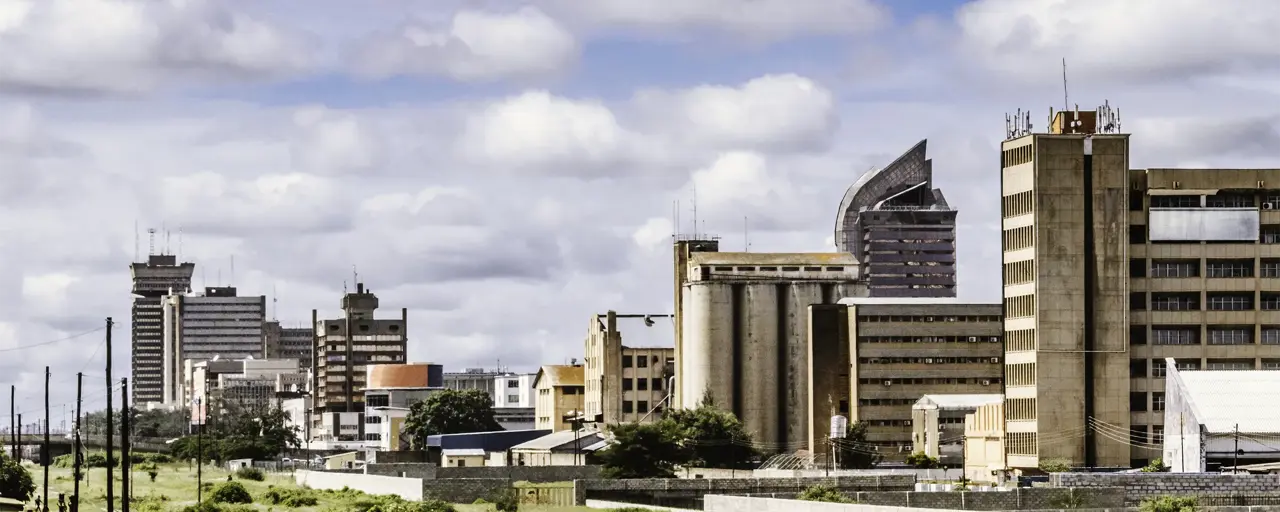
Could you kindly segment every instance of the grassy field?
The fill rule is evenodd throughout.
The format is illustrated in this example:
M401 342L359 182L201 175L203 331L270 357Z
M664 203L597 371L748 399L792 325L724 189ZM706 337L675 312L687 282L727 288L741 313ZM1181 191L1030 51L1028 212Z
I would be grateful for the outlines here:
M197 501L196 470L185 464L167 464L161 466L155 482L150 481L149 475L143 471L133 471L131 483L131 492L136 504L139 500L158 501L163 498L166 510L177 511ZM81 482L81 511L86 512L106 510L105 468L89 470L86 481ZM291 474L267 474L265 481L237 480L259 501L260 496L273 486L277 488L297 488ZM260 510L276 510L298 512L338 511L350 504L342 498L320 494L322 500L314 507L287 508L279 505L274 506L263 503L255 503L253 507ZM69 468L49 467L50 478L49 493L56 506L58 493L65 493L69 502L72 496L74 482ZM207 466L202 471L203 481L215 484L226 481L229 475L228 471ZM550 507L522 506L521 511L538 512L572 512L598 510L585 507ZM43 487L43 467L26 464L36 484L36 495L41 495ZM458 512L486 512L494 510L492 505L458 504ZM115 472L115 509L119 511L121 475L118 468Z

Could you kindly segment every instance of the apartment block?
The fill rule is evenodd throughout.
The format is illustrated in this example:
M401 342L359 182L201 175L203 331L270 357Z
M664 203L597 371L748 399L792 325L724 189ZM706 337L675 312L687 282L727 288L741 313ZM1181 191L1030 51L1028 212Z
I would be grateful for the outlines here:
M166 254L150 254L146 262L135 262L130 265L132 280L131 336L132 402L139 406L162 403L165 377L164 366L163 318L162 297L175 293L183 293L190 290L194 263L178 263L176 255Z
M313 329L306 327L284 327L277 321L269 321L264 326L264 357L271 359L291 359L299 361L299 368L308 371L313 367L314 348Z
M541 367L535 378L534 384L537 394L535 409L535 429L552 431L572 430L574 422L581 418L585 400L584 384L584 368L580 365L547 365Z
M215 359L238 360L249 358L264 359L264 353L266 298L262 296L238 297L236 287L206 287L202 295L182 294L165 295L162 299L163 331L163 388L162 401L166 406L181 407L190 402L184 399L183 374L186 361L206 361Z
M324 425L357 425L356 430L363 430L364 393L369 365L405 364L407 348L407 309L401 309L401 318L377 319L374 314L380 304L377 296L362 283L357 283L355 292L345 294L341 302L343 317L338 319L320 320L316 311L312 313L315 329L314 410L313 421L321 432ZM338 432L337 440L358 440L363 438L363 432L345 431L340 428L329 432Z
M675 351L670 347L632 347L623 344L623 336L617 327L620 319L628 321L638 329L667 329L666 321L672 315L620 315L612 310L602 315L593 315L590 321L585 343L585 413L588 421L603 425L638 422L650 422L660 419L671 393L671 380L674 375ZM663 321L663 326L657 326L658 318Z
M925 395L983 395L1000 393L1004 375L1000 304L963 303L951 298L845 298L834 304L817 304L809 307L808 374L812 376L809 395L807 448L820 457L829 452L827 428L833 415L846 416L850 422L867 422L867 442L889 460L902 460L912 449L913 406Z

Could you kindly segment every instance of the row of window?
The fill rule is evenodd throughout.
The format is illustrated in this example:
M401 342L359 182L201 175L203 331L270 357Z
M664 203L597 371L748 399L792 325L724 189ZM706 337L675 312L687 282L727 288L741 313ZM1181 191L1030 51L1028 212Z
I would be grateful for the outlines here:
M797 266L785 266L781 267L775 266L715 266L713 270L723 272L727 271L750 272L758 271L765 272L775 272L779 271L786 272L818 272L822 271L833 272L841 272L845 271L845 266L828 266L824 267L814 266L807 266L803 267Z
M660 363L662 358L658 356L642 356L622 355L622 368L647 368L652 363L655 367ZM669 357L666 364L674 364L674 359Z
M1008 318L1029 317L1035 315L1035 296L1031 294L1004 298L1004 306L1005 316Z
M631 414L636 412L645 413L650 413L649 401L645 400L634 401L624 400L622 403L622 413L627 414ZM652 411L656 414L661 412L661 406L658 406Z
M972 343L981 342L998 343L1001 337L996 336L860 336L857 340L861 343Z
M1001 357L878 357L874 358L859 358L859 364L997 364L1001 362Z
M1151 426L1151 436L1148 438L1146 425L1131 425L1130 430L1130 442L1133 444L1162 444L1164 439L1164 425L1155 425Z
M647 391L651 389L655 391L661 391L663 388L663 383L664 379L660 378L654 378L650 379L641 377L633 379L627 378L622 378L622 391L629 391L635 390L642 391Z
M1001 156L1002 168L1012 167L1016 165L1028 163L1032 161L1034 155L1033 150L1033 145L1028 144L1014 148L1003 150Z
M1035 420L1037 416L1036 413L1036 398L1007 398L1005 401L1005 414L1006 420Z
M1133 412L1145 412L1149 410L1157 412L1165 410L1166 400L1165 392L1153 392L1149 394L1145 392L1130 392L1130 410ZM1148 405L1148 395L1150 395L1150 402Z
M999 385L1002 379L998 377L990 377L986 378L863 378L859 379L859 383L863 385L947 385L966 384Z
M1275 244L1280 243L1280 225L1261 225L1259 231L1259 243L1266 244ZM1144 244L1148 242L1148 227L1145 225L1128 225L1129 235L1129 240L1131 244ZM1152 243L1157 244L1178 244L1197 243L1197 241L1174 240L1166 241L1159 241L1153 240ZM1214 243L1245 244L1252 244L1252 241L1243 241L1205 240L1205 242Z
M1139 311L1149 309L1153 311L1252 311L1260 309L1266 311L1280 311L1280 292L1263 292L1259 293L1251 291L1219 292L1197 292L1151 292L1149 300L1147 292L1135 292L1130 294L1130 310Z
M1023 330L1008 331L1005 333L1006 347L1006 351L1032 351L1036 349L1035 329L1021 329Z
M1011 455L1037 455L1037 434L1033 432L1008 432L1006 435L1006 454Z
M1200 195L1163 195L1151 196L1150 203L1150 208L1250 208L1259 207L1259 203L1269 203L1280 208L1280 191L1263 191L1260 199L1255 191L1246 191L1242 192L1223 192L1216 194L1204 196Z
M1030 226L1024 226L1002 231L1003 240L1002 249L1005 251L1012 251L1032 247L1034 243L1034 229Z
M1032 213L1033 209L1033 195L1031 191L1024 191L1002 197L1003 217L1007 218Z
M1205 259L1203 265L1201 259L1130 259L1130 273L1132 277L1171 278L1187 278L1204 276L1210 278L1239 278L1260 277L1273 278L1280 277L1280 259L1270 258L1262 259L1257 266L1251 257L1241 259Z
M1003 319L998 315L948 315L930 316L908 315L861 315L857 317L859 322L881 322L904 323L924 323L947 322L999 322Z
M1004 284L1008 285L1031 282L1035 280L1035 264L1034 260L1024 260L1022 261L1008 262L1003 265Z
M1202 325L1158 325L1151 328L1150 341L1152 345L1201 345ZM1210 325L1203 328L1209 345L1244 345L1255 344L1255 329L1252 325L1228 326ZM1262 326L1258 340L1261 345L1280 345L1280 326ZM1146 326L1131 326L1130 331L1130 343L1134 345L1144 345L1148 343Z
M1131 378L1148 378L1148 367L1152 378L1162 378L1166 376L1167 368L1164 359L1153 359L1149 361L1145 359L1130 360L1130 372ZM1255 370L1255 363L1253 359L1210 359L1205 362L1205 369L1210 370L1240 371ZM1185 360L1175 360L1175 367L1181 371L1191 371L1200 370L1200 359L1187 359ZM1260 369L1265 370L1280 370L1280 359L1262 359Z
M1019 363L1006 365L1005 370L1005 377L1009 386L1033 386L1036 382L1036 363Z

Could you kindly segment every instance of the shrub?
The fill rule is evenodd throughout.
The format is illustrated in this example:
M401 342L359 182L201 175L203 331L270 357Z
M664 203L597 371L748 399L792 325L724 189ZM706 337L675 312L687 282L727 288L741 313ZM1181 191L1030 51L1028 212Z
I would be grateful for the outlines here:
M233 481L220 484L213 489L210 494L210 500L217 503L224 503L237 504L252 503L252 497L242 484Z
M149 463L156 464L166 464L174 462L174 459L169 455L161 453L152 453L148 454L144 454L144 460Z
M914 452L906 457L905 462L913 467L921 469L931 469L941 467L938 459L930 456L923 452Z
M836 503L851 503L852 501L845 495L833 487L824 485L815 485L807 488L797 496L797 499L805 501L825 502Z
M519 495L515 489L507 489L496 492L490 499L490 502L494 504L494 507L497 512L517 512L519 508Z
M222 512L222 509L216 504L207 501L187 506L182 509L182 512Z
M246 480L257 481L262 482L265 478L264 472L261 469L253 467L242 467L235 472L235 477L239 479Z
M36 487L30 473L22 466L20 461L0 454L0 497L13 498L23 502L27 501L35 492Z
M1058 459L1052 458L1040 461L1038 469L1046 473L1059 473L1071 471L1072 461L1065 459Z
M1195 512L1198 508L1198 502L1196 497L1192 496L1161 496L1157 497L1144 499L1140 504L1139 510L1142 512Z
M1153 460L1145 467L1141 468L1140 472L1165 472L1169 471L1169 467L1164 465L1161 459L1158 458Z
M273 505L282 505L286 507L293 508L315 506L318 504L318 498L314 493L307 489L281 489L271 488L262 496L262 500Z

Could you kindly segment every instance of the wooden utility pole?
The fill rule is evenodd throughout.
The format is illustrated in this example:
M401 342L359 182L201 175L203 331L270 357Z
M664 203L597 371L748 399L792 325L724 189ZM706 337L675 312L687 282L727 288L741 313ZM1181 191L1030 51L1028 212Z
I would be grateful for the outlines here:
M83 387L83 373L77 373L77 394L74 427L73 465L74 467L73 471L74 485L73 498L70 508L70 512L78 512L80 485L82 466L81 423L82 387Z
M40 457L41 464L43 465L43 491L42 508L43 512L48 512L49 494L48 490L49 480L49 466L51 462L50 439L50 417L49 394L50 367L46 365L44 396L45 419L43 451Z
M130 477L131 473L130 464L130 445L129 441L130 425L130 415L128 395L128 378L121 378L121 403L122 407L121 430L121 471L122 475L121 508L122 512L130 512Z
M11 385L11 426L10 431L12 442L12 449L11 453L16 460L18 457L18 450L19 440L17 432L15 417L16 411L16 385Z
M106 454L106 500L107 512L114 512L114 482L112 457L113 459L113 435L114 437L112 402L112 395L111 391L113 386L112 363L112 334L113 320L109 316L106 320L106 334L105 341L106 355L105 376L107 392L105 416L106 422L105 442Z

